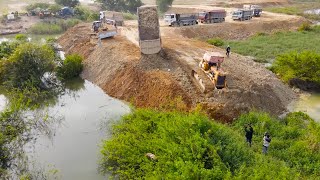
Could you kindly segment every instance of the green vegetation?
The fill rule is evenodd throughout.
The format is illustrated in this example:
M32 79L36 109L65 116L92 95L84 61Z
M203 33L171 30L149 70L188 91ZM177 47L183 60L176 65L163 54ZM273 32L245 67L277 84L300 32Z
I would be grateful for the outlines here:
M161 12L166 12L168 9L172 4L174 0L156 0L156 4L157 4L160 11Z
M26 6L26 10L29 11L31 11L37 8L44 9L48 9L50 5L49 3L32 3L34 4L30 4Z
M218 38L211 38L213 39L208 39L207 42L208 43L215 46L223 46L224 44L223 40L222 40Z
M303 113L291 113L283 120L275 119L266 114L253 112L242 116L232 125L225 125L215 122L196 112L186 114L175 112L162 112L145 109L138 109L123 117L121 121L113 126L112 136L110 140L105 140L101 149L101 169L103 173L112 172L113 176L118 176L122 179L262 179L292 179L315 178L320 176L318 169L320 165L320 147L319 143L320 133L320 126ZM252 148L244 143L244 127L246 123L251 123L255 130ZM267 156L262 155L261 151L263 132L269 131L273 139ZM148 152L154 154L155 158L146 157Z
M0 61L2 58L6 58L10 56L18 45L18 43L14 42L13 43L11 42L3 41L5 42L1 42L0 45ZM1 73L1 68L0 71ZM1 64L1 60L0 62Z
M55 20L51 22L40 22L32 26L28 31L29 33L36 34L58 34L62 33L67 30L67 29L72 27L79 23L80 21L76 19L66 19L68 20L58 19L60 20Z
M60 5L65 6L74 7L80 4L79 0L55 0L56 3Z
M79 75L82 71L83 67L82 62L83 58L81 56L74 54L66 56L66 59L63 61L62 66L58 67L57 71L57 75L62 79L71 79L79 76Z
M98 20L99 18L99 13L91 10L83 6L76 6L74 10L75 16L75 18L85 21L91 21Z
M135 14L127 12L124 12L123 14L124 20L137 20L138 18L139 17Z
M231 41L227 42L231 47L232 51L243 55L255 57L255 60L259 62L265 62L272 61L277 55L289 52L294 51L300 52L304 50L320 51L320 46L316 46L320 40L320 26L314 26L311 30L307 31L293 32L277 32L273 34L267 35L263 34L254 36L246 40L236 41Z
M40 88L42 84L41 78L43 77L44 73L52 71L54 66L53 62L55 57L53 50L46 45L42 46L26 43L17 47L11 56L6 60L2 60L0 66L1 82L0 80L0 84L10 89L15 88L23 89L30 86L32 87L36 87Z
M292 15L297 15L302 16L309 19L314 20L320 20L320 15L312 14L310 14L304 13L304 11L312 9L315 9L320 8L319 4L317 3L308 3L302 4L298 3L290 6L282 7L273 7L265 8L266 11L270 11L270 12L287 14Z
M280 75L282 79L288 82L293 79L298 79L309 82L313 82L319 84L320 84L320 54L310 51L304 51L300 53L294 52L292 52L284 54L278 56L272 66L272 70L276 73Z
M125 12L128 11L134 13L137 11L137 7L140 7L142 4L141 0L113 0L109 1L101 0L95 0L103 4L105 9L113 11L121 11Z

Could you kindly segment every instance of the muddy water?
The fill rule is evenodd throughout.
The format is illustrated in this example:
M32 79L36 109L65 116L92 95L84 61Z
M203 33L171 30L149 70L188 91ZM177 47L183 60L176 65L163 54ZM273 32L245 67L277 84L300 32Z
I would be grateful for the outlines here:
M59 98L57 104L49 109L49 114L61 117L64 117L62 121L53 125L54 136L50 137L44 134L39 134L35 143L30 143L25 147L30 161L30 165L35 167L31 169L38 171L40 169L45 173L51 172L57 170L57 174L53 176L59 179L68 179L87 180L92 179L97 180L106 178L98 174L99 145L106 136L108 129L109 123L120 118L124 114L130 111L129 107L123 103L106 95L100 88L87 81L86 80L82 87L76 92L69 94L68 93ZM78 84L74 86L79 86Z
M294 103L289 106L289 109L293 111L300 111L304 112L317 121L320 122L320 94L302 94L297 102Z

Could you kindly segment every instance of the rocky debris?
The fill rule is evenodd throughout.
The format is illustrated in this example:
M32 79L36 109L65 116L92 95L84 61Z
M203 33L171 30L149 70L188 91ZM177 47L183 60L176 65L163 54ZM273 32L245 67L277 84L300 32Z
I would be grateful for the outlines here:
M158 39L160 38L159 19L156 6L143 6L138 8L138 14L139 22L138 20L139 26L139 32L140 40L151 40Z

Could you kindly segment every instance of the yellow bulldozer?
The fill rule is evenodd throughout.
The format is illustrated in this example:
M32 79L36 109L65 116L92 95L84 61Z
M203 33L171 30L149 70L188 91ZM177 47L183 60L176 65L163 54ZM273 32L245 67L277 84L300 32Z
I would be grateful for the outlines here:
M191 74L194 78L196 81L202 92L208 92L215 89L220 89L225 88L227 87L226 78L227 73L221 68L221 64L222 64L224 60L224 56L220 53L216 52L206 52L203 57L199 64L199 69L195 70L192 70Z

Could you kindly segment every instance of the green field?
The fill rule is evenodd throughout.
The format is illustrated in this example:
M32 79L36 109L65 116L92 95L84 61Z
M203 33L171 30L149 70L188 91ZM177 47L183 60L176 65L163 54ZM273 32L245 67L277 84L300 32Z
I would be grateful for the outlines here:
M231 46L232 51L246 56L250 56L254 57L256 61L263 62L269 62L273 60L277 55L292 51L313 50L319 52L320 50L320 46L316 45L320 42L320 27L318 26L309 31L304 31L300 32L296 31L292 32L279 32L272 34L268 35L261 33L246 40L236 41L230 41L226 42Z

